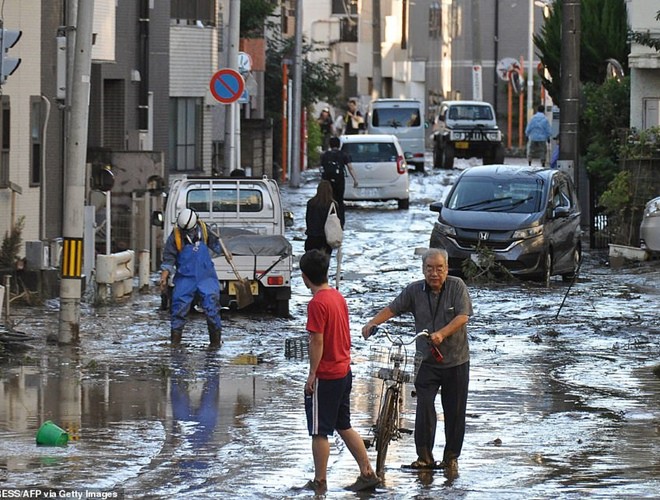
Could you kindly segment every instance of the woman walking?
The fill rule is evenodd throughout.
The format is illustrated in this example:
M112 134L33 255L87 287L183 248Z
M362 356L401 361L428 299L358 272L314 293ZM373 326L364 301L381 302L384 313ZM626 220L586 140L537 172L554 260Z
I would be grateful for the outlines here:
M333 198L333 192L331 183L326 180L321 180L318 186L316 194L307 202L306 215L306 232L307 238L305 242L305 252L314 249L319 249L331 255L333 249L327 244L325 233L325 224L331 204L337 204Z

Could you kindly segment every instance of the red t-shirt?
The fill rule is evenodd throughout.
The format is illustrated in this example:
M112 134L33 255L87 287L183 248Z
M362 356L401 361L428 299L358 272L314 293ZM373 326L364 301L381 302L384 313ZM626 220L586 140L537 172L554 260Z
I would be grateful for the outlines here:
M316 373L318 379L334 380L346 376L350 368L350 351L351 343L348 310L344 297L334 288L319 290L308 304L308 310L307 331L314 333L321 333L323 337L323 354Z

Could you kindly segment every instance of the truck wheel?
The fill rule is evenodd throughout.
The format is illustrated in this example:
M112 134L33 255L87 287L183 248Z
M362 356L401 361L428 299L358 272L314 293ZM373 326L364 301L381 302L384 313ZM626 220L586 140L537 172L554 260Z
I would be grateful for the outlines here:
M492 160L493 158L493 164L503 164L504 162L505 156L505 152L504 147L501 143L494 149Z
M287 318L290 316L289 305L289 300L287 299L281 299L276 301L276 316L283 318Z
M405 210L409 209L409 200L408 198L406 199L401 199L397 200L398 206L398 210Z
M453 169L454 161L454 146L450 144L445 144L442 150L442 167L446 169Z

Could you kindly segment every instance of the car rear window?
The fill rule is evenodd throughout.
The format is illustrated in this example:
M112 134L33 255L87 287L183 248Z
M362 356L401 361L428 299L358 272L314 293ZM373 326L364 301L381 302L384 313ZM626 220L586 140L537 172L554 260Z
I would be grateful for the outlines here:
M500 179L485 177L463 177L457 182L446 203L447 208L454 210L502 212L515 213L533 213L541 211L541 207L543 188L543 180L538 178L516 178Z
M236 211L252 213L263 211L263 194L260 190L254 189L219 189L212 191L213 195L212 208L212 212L228 212L235 213ZM210 207L211 191L208 189L197 189L195 190L190 190L187 194L186 206L198 212L211 212Z
M472 105L456 105L449 108L448 116L450 119L461 120L492 120L493 118L492 112L490 106Z
M391 108L375 108L372 113L372 126L377 127L417 127L421 125L420 114L418 107L393 107Z
M359 142L361 143L345 143L341 149L351 157L351 161L356 163L367 162L395 162L397 159L397 149L393 143Z

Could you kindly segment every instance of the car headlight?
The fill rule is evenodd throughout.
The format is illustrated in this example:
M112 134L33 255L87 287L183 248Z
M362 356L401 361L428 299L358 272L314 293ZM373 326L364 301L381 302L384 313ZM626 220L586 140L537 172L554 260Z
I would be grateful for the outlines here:
M660 199L655 199L646 205L644 213L644 217L651 217L660 216Z
M488 132L486 135L488 140L491 141L500 141L501 139L501 132L499 131L495 131L493 132Z
M458 132L452 131L450 135L450 139L453 141L460 141L465 139L466 135L464 132Z
M532 227L518 230L513 233L513 239L526 239L538 236L543 234L543 225Z
M451 226L438 221L436 221L435 224L435 228L441 233L448 236L455 236L456 234L455 228Z

